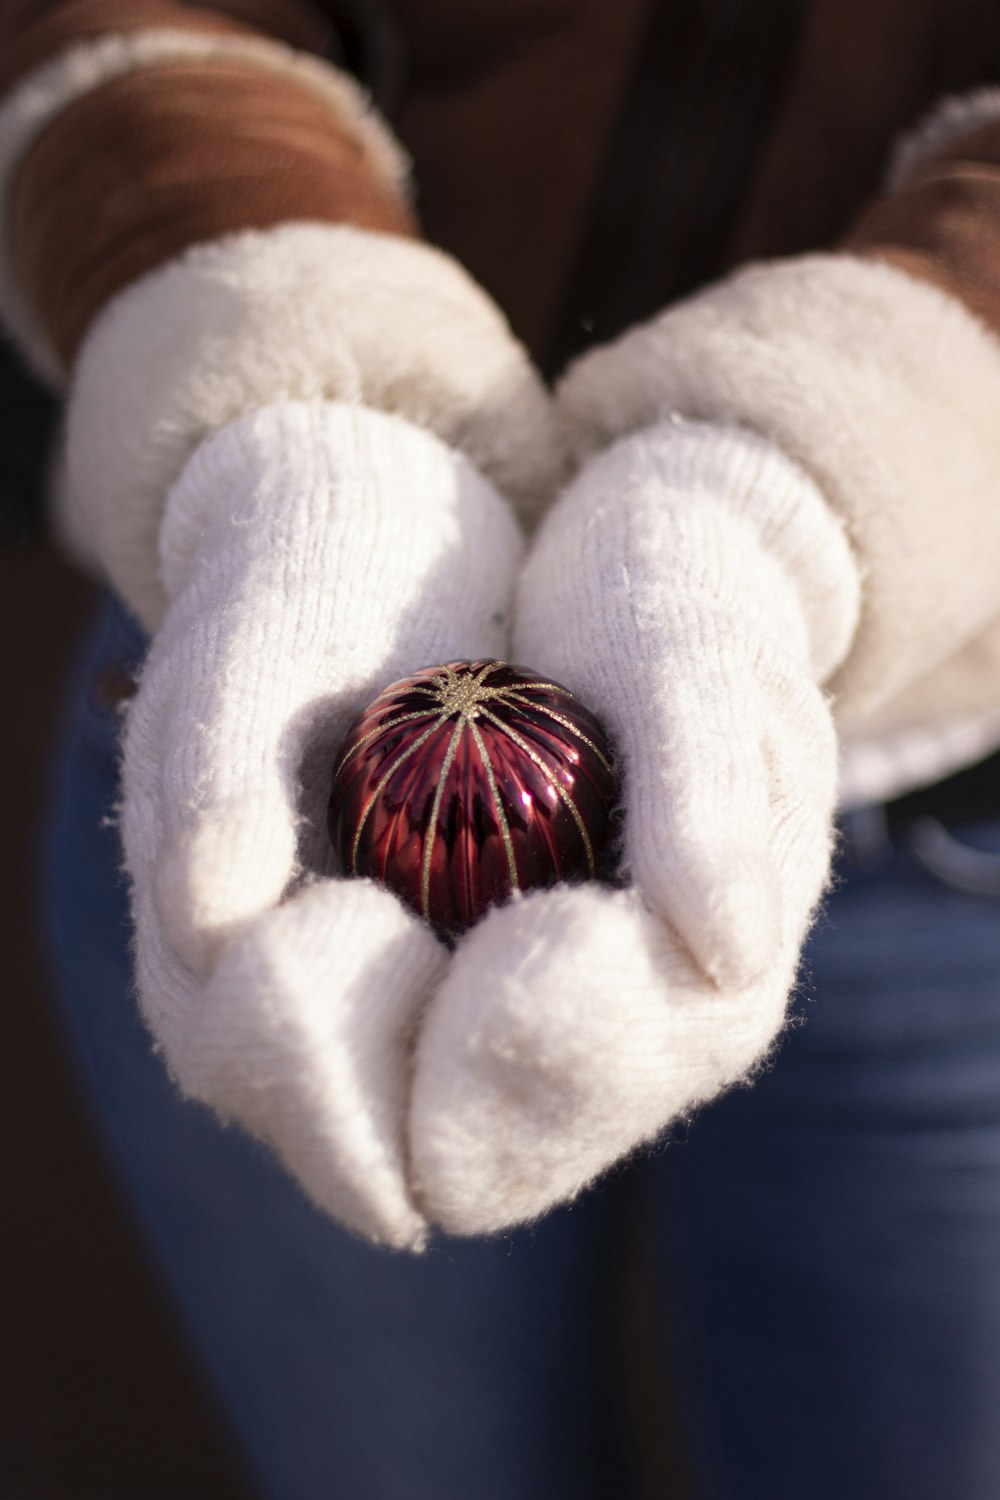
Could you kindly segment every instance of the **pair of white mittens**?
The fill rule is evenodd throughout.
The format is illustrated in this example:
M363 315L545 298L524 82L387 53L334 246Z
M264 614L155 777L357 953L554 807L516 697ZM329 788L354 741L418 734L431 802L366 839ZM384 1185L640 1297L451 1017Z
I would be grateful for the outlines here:
M238 419L199 446L170 493L161 532L161 572L169 600L127 719L122 828L135 917L137 979L143 1013L180 1087L269 1142L319 1205L362 1235L397 1246L419 1247L431 1222L457 1233L489 1232L533 1217L572 1195L617 1158L756 1066L781 1028L803 938L827 875L836 778L835 734L821 686L848 650L858 610L858 575L839 524L811 480L767 442L739 430L668 421L624 440L589 462L547 515L529 555L505 501L464 457L403 419L345 403L281 404ZM370 882L336 877L325 840L325 808L334 751L354 715L391 680L452 657L503 656L561 679L602 718L618 749L624 801L622 889L585 885L538 891L491 911L450 953L392 895Z

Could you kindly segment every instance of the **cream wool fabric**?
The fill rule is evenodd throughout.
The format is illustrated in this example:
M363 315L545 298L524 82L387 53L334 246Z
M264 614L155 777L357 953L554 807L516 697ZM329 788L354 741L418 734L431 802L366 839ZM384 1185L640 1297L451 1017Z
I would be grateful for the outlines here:
M179 61L237 60L285 77L324 100L339 120L350 122L375 169L400 192L408 191L409 161L352 77L320 59L295 50L276 40L246 36L210 36L167 28L153 28L126 34L112 34L74 45L30 74L9 93L0 107L0 204L6 205L19 164L39 136L71 105L88 93L123 75ZM35 372L59 390L65 383L65 372L59 358L25 304L13 277L5 235L0 237L0 316Z
M867 719L879 712L882 729L891 732L890 702L915 687L1000 619L1000 509L994 501L1000 462L1000 342L955 299L889 265L843 255L815 255L748 267L576 362L557 396L577 459L674 411L686 417L745 427L769 439L810 474L847 527L865 579L863 613L853 648L831 685L841 733L864 735ZM924 767L930 780L949 769L946 761ZM983 685L966 711L982 711Z
M504 653L523 540L506 504L465 459L397 417L343 405L288 403L246 416L203 443L184 469L167 503L161 546L168 607L149 653L125 729L121 822L135 926L136 975L142 1012L179 1086L272 1143L321 1206L359 1232L396 1245L420 1244L425 1226L405 1183L406 1119L413 1028L447 956L430 931L386 892L367 882L334 878L324 819L333 757L350 722L382 687L417 668L459 656Z
M750 433L667 422L622 441L588 463L546 519L522 576L514 636L515 657L565 683L602 717L618 749L625 811L621 866L629 887L612 891L591 884L536 893L492 912L462 941L418 1035L411 1121L414 1187L428 1215L458 1233L485 1232L528 1218L573 1195L608 1165L734 1081L752 1075L782 1027L802 943L828 874L838 757L830 707L820 687L849 652L859 613L859 575L843 530L813 481L770 444Z
M155 629L166 602L155 552L164 497L200 441L253 409L284 400L343 400L397 413L468 455L528 519L559 479L562 461L547 395L525 352L490 298L453 259L423 244L343 226L287 224L194 248L121 292L99 316L82 347L68 404L61 503L69 536L80 536L147 629Z

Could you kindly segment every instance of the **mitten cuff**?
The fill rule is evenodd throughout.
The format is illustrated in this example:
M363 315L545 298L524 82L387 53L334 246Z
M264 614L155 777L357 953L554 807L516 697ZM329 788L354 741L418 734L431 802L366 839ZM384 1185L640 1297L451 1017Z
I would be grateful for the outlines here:
M813 479L846 529L864 581L862 617L848 658L830 683L841 727L861 724L874 710L943 662L996 618L996 580L1000 573L1000 509L995 502L996 473L1000 470L1000 344L956 299L889 266L840 253L751 266L577 362L560 387L558 399L576 457L674 414L748 429L771 441Z
M260 407L290 400L350 401L401 415L465 453L520 509L523 518L556 479L559 467L547 396L526 354L490 298L450 257L415 242L340 226L288 224L266 232L247 232L194 249L120 293L99 317L81 349L68 411L62 504L69 511L67 532L84 535L112 581L148 630L157 627L165 602L157 561L157 536L165 497L195 447L217 429Z

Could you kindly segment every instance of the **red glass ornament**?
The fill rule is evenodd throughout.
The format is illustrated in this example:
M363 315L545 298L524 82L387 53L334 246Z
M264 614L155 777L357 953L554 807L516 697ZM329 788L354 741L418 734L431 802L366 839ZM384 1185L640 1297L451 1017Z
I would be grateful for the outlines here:
M329 832L347 872L374 878L392 888L439 931L456 932L472 924L489 905L512 892L571 878L595 878L605 870L616 790L611 751L599 722L568 689L525 669L494 660L456 661L421 671L386 688L354 723L335 763L329 813Z

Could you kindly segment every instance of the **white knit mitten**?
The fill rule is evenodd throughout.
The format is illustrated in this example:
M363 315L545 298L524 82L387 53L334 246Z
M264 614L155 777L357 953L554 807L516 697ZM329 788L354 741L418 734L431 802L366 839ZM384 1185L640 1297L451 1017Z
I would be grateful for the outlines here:
M522 578L514 639L515 660L562 681L602 718L618 749L624 794L623 890L587 885L539 892L494 911L463 940L425 1019L418 1042L411 1129L414 1179L426 1212L458 1232L473 1233L531 1217L573 1194L613 1161L757 1066L781 1029L802 943L828 874L837 754L830 710L821 687L848 652L859 612L859 577L843 532L816 485L772 444L745 431L668 421L621 441L588 464L546 518Z
M419 668L459 656L504 655L522 538L504 501L470 464L438 439L401 419L355 406L314 401L268 407L225 426L196 450L170 494L161 533L162 576L168 601L127 720L121 822L133 904L137 982L144 1016L180 1086L272 1144L320 1206L374 1240L419 1244L425 1225L406 1183L406 1120L415 1022L448 957L427 927L371 882L336 878L324 826L333 755L353 717L388 683Z

